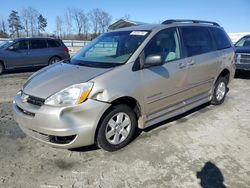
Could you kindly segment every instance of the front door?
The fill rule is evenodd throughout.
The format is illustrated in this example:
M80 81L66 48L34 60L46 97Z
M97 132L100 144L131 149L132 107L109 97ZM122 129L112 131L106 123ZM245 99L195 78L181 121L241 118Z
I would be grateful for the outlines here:
M11 45L8 49L6 49L5 55L5 59L7 68L14 68L25 67L32 66L32 64L29 60L28 51L28 41L26 40L20 40Z
M186 64L185 60L181 59L181 53L178 33L176 28L171 28L159 32L159 33L154 36L145 48L143 53L145 58L150 55L161 55L165 63L164 65L145 68L142 71L142 81L144 85L144 101L145 107L144 107L147 117L155 113L159 112L164 109L175 105L183 101L185 94L185 90L187 86L187 73Z

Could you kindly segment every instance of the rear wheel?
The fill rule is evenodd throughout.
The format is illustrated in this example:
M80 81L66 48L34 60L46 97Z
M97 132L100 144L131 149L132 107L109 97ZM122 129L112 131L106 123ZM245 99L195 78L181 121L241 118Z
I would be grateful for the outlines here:
M2 62L0 62L0 75L4 72L5 68Z
M49 61L49 65L53 64L57 62L61 61L61 58L54 56L56 57L52 57Z
M225 77L219 77L215 84L213 95L211 102L211 104L215 105L219 105L223 103L225 99L228 89L227 87L228 81Z
M128 144L132 139L134 135L137 126L137 122L135 114L132 110L131 108L126 105L120 104L122 105L113 106L105 115L105 116L100 123L100 127L97 133L97 143L99 147L107 151L115 151L120 149Z

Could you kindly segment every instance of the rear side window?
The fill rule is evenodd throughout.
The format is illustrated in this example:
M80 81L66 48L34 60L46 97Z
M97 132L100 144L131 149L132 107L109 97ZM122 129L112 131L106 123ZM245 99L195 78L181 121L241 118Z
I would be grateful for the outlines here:
M36 49L47 48L47 45L46 40L30 40L30 49Z
M182 34L185 48L186 48L187 54L188 57L201 54L210 52L214 50L211 36L207 28L205 27L184 27L180 30L182 30Z
M48 46L49 48L58 47L62 45L57 41L55 40L49 40L46 42L48 42Z
M216 46L218 50L223 49L230 48L231 46L231 44L228 38L223 30L219 28L213 28L211 27L210 29L213 35L215 42Z

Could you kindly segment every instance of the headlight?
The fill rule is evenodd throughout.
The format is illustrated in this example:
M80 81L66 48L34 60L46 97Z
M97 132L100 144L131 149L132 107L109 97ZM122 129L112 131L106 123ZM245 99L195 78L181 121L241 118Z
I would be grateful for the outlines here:
M240 53L236 53L236 61L234 62L239 63L240 63L241 58L241 54Z
M59 106L65 106L79 104L84 102L87 98L92 89L93 85L93 83L89 82L85 82L87 83L76 84L62 90L46 99L45 103L46 105Z

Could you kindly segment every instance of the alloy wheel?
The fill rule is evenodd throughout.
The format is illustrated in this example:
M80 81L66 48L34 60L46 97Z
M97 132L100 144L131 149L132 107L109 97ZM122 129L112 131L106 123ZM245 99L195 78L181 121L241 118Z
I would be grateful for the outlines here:
M216 93L216 99L219 101L223 99L226 93L226 86L224 82L220 82L217 88Z
M131 121L129 117L126 113L122 112L120 112L116 114L108 121L108 125L106 127L105 136L107 140L110 144L117 145L123 142L128 136L130 132L131 128Z

